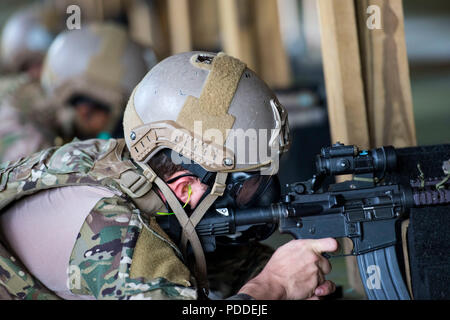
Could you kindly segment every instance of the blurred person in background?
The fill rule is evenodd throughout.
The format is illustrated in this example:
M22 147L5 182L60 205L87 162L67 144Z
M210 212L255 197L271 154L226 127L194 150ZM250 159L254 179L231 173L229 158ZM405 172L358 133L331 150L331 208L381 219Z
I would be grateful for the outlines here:
M106 23L91 23L78 30L66 31L60 34L51 45L43 66L41 81L45 94L55 111L57 130L65 143L76 137L80 139L120 137L123 135L121 121L127 100L140 79L145 75L149 68L144 59L144 49L133 41L128 35L125 28L117 24L110 22Z
M40 83L40 76L44 57L50 45L56 36L62 29L63 24L62 16L57 14L56 11L46 6L32 5L16 12L8 19L2 31L1 46L0 50L1 56L1 65L4 73L0 79L0 162L12 161L47 147L53 145L52 136L46 124L52 121L51 112L47 107Z
M122 135L120 120L127 100L133 88L148 70L144 57L144 52L142 48L131 40L123 27L112 23L93 23L76 30L64 31L53 41L43 62L40 83L43 89L44 103L40 103L40 112L34 111L32 117L36 131L43 131L45 135L36 133L34 137L44 136L43 140L48 146L59 145L70 141L74 138L84 139L118 137ZM0 161L14 160L42 149L43 144L30 143L30 139L24 139L19 144L18 139L9 139L10 148L21 149L16 152L8 151L6 142L2 144ZM21 134L22 128L9 130L9 134ZM26 147L19 147L22 143ZM29 124L22 122L25 126Z

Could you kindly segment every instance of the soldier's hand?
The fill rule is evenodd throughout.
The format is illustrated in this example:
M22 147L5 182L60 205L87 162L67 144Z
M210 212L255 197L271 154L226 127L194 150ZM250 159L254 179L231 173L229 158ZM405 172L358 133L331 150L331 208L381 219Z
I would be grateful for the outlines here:
M325 280L325 275L331 271L331 265L327 259L322 256L322 252L335 252L338 248L337 240L330 238L325 239L311 240L293 240L289 242L277 249L261 273L244 285L239 292L247 294L258 300L269 300L290 299L294 300L305 299L316 299L334 292L335 286L333 282Z

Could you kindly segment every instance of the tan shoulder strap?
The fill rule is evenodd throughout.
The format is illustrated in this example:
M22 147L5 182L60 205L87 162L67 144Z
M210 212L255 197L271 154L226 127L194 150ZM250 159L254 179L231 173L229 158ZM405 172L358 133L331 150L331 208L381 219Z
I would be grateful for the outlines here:
M186 258L187 244L190 243L194 253L196 269L194 273L197 277L199 289L204 290L202 293L208 294L209 288L207 277L207 273L206 260L200 240L196 232L195 227L212 204L216 200L218 196L222 195L225 188L225 181L228 173L217 173L216 180L212 192L199 205L190 219L182 207L177 198L168 185L160 178L153 171L148 165L141 163L137 163L144 170L144 174L156 184L164 195L172 210L173 210L178 221L183 230L182 235L182 249L184 257Z
M197 206L195 210L190 217L190 224L192 227L183 228L184 231L181 238L181 247L186 250L187 247L187 243L191 233L195 232L195 228L202 218L207 211L218 197L222 195L224 191L226 186L225 184L227 176L227 173L221 173L217 173L215 182L211 193L207 195L203 201L199 204Z
M204 286L206 290L206 295L208 295L207 267L203 252L203 248L200 241L192 242L192 239L198 239L195 228L207 211L218 197L222 195L226 187L225 182L228 174L219 172L216 176L216 179L211 192L205 198L196 208L189 219L189 221L183 227L183 232L181 238L181 245L184 255L187 248L189 240L194 250L201 251L204 263L197 263L196 266L200 275L199 284Z

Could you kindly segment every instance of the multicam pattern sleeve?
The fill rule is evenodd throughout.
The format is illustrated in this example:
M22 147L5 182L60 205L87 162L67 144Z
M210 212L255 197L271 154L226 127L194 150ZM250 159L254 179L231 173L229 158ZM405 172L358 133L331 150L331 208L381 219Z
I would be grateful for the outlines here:
M4 246L0 242L0 286L2 287L0 290L0 299L7 299L40 300L56 300L60 298L50 291L31 275L21 263L12 256Z
M72 293L80 295L88 295L100 299L197 299L197 294L195 288L176 284L162 277L153 279L135 278L130 277L130 271L137 240L143 228L143 222L138 218L139 210L134 208L123 198L117 196L100 200L90 213L80 231L70 259L69 274L69 283Z

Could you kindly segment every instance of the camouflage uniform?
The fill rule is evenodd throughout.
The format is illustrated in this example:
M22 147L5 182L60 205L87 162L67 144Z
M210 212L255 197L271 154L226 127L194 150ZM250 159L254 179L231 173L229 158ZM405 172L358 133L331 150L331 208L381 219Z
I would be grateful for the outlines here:
M26 73L0 79L0 118L2 121L0 128L0 162L12 161L30 155L35 152L49 147L53 145L53 135L51 129L51 125L54 121L50 115L52 111L47 108L45 101L39 82L31 80Z
M177 247L158 225L152 213L167 209L152 189L141 192L126 184L122 177L132 174L142 183L143 174L130 159L123 140L94 140L76 141L59 148L47 149L12 164L0 166L0 208L4 208L12 202L45 189L77 185L103 186L114 192L114 196L101 199L91 211L80 230L69 261L69 271L80 272L80 279L69 276L70 281L80 281L77 285L69 286L73 294L92 296L99 299L197 299L196 282L189 270L184 264L182 255ZM0 283L14 299L48 299L59 298L36 280L8 250L6 241L2 241L0 248ZM222 292L226 295L233 293L257 271L264 265L270 255L267 250L256 251L250 246L251 253L242 248L236 256L230 250L226 256L232 260L222 260L216 269L223 273L225 265L229 274L236 274L236 281L228 285ZM215 271L211 268L211 280L220 282ZM139 200L151 199L142 206ZM255 257L256 252L265 252L259 257ZM210 287L221 289L214 282Z

